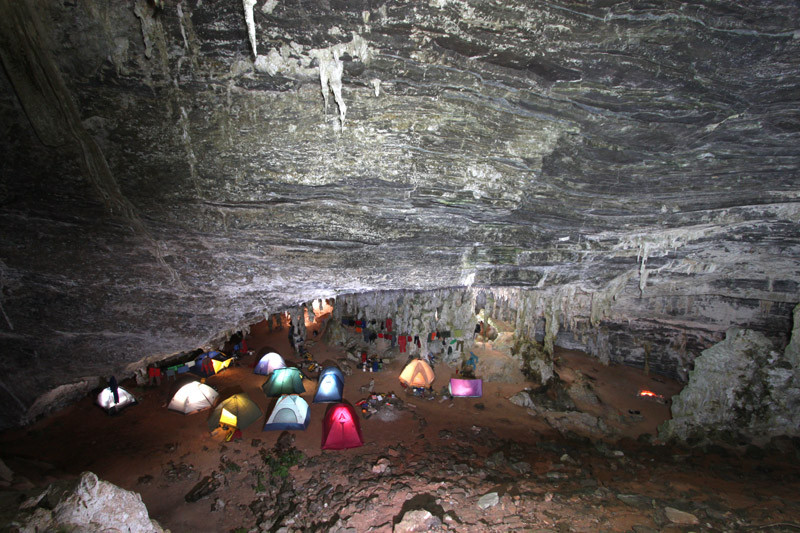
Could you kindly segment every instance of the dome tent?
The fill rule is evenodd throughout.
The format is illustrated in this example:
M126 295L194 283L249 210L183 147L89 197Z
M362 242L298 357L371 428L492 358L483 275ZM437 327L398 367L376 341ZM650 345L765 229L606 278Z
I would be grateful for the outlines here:
M201 377L207 377L219 373L230 365L234 359L219 351L210 351L202 354L195 359L195 364L189 368L189 371Z
M211 387L198 381L191 381L181 386L174 394L167 408L184 414L190 414L213 406L218 397L218 393Z
M229 397L218 404L211 414L208 420L208 426L211 431L219 425L226 425L235 427L239 429L245 429L263 415L261 410L250 398L246 393L240 393Z
M339 368L335 367L327 367L322 370L319 376L317 389L312 403L341 402L343 397L344 378L343 374Z
M135 398L128 391L121 387L117 387L117 391L118 401L115 401L114 395L110 387L105 387L98 395L96 399L96 403L103 408L110 414L114 414L124 408L137 403Z
M363 446L364 443L359 422L354 408L348 403L331 404L324 415L322 437L322 449L329 449L334 450L358 447Z
M269 352L261 358L254 368L254 373L267 376L271 374L275 370L281 368L285 368L286 364L282 356L275 352Z
M435 374L428 363L420 359L414 359L406 366L399 377L400 382L410 387L429 387L435 378Z
M272 397L278 397L285 394L299 394L305 392L303 381L303 376L299 369L294 367L278 368L270 374L269 380L262 385L262 389L267 396Z
M284 395L279 398L263 429L264 431L275 430L305 430L309 424L310 418L310 414L308 405L306 401L298 395L293 394L291 395Z

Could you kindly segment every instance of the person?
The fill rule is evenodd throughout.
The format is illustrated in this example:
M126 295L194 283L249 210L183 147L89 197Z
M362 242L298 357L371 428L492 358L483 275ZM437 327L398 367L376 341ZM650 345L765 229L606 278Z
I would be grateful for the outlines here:
M109 389L110 389L114 399L114 403L117 404L119 403L119 397L118 384L116 379L113 375L109 378L108 385Z
M477 339L478 335L482 333L484 327L484 323L485 322L481 321L475 326L474 335L474 339Z
M156 366L152 366L148 368L149 382L151 386L155 383L160 386L162 373L160 368Z

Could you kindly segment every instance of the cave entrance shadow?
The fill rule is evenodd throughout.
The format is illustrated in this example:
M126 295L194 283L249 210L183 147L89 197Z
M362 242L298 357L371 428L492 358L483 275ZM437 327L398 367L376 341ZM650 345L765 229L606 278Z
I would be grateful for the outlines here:
M445 514L445 512L442 506L436 503L436 497L430 494L419 494L405 501L399 513L393 518L393 526L396 526L407 512L415 510L426 510L443 522Z

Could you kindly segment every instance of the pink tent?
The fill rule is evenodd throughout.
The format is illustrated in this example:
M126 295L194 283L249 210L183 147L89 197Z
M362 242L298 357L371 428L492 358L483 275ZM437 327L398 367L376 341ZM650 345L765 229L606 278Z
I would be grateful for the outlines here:
M322 449L341 449L359 447L363 445L363 438L361 432L359 421L354 408L348 403L331 404L326 412L323 420L322 443Z
M482 397L482 379L461 379L451 378L449 387L451 395L454 397Z

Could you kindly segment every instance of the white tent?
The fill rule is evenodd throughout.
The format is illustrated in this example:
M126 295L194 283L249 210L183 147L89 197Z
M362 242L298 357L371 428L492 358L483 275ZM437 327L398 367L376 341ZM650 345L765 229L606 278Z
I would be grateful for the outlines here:
M254 373L268 376L275 370L281 368L285 368L286 364L283 358L277 352L270 352L265 354L256 365L254 369Z
M213 407L218 395L214 389L207 385L196 381L192 381L180 387L173 397L168 406L168 410L173 410L185 414L192 413L207 408Z
M118 401L116 401L110 387L107 387L101 391L96 400L98 404L110 413L116 412L129 405L135 404L136 400L131 394L121 387L117 387L118 395Z
M299 429L304 430L308 425L310 419L309 414L309 408L307 402L297 394L285 395L280 397L275 406L263 429L264 431L273 430L286 430Z

